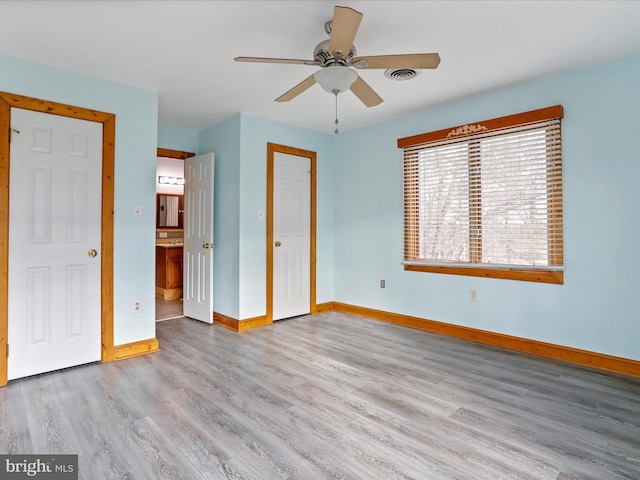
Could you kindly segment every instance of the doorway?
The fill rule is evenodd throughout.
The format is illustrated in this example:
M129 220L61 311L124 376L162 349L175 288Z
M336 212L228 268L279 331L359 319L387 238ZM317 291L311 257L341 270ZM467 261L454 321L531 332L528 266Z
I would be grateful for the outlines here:
M267 323L304 314L317 312L316 297L316 153L292 147L268 143L267 147L267 281L266 310Z
M170 159L176 163L175 167L168 166L166 171L162 171L162 165L167 165L159 160L156 175L157 194L166 193L184 195L184 187L172 184L162 187L159 182L158 176L180 177L184 179L184 160L195 156L196 153L162 148L157 148L157 157L160 159ZM182 317L184 313L182 295L177 298L167 298L163 295L156 293L155 303L156 309L156 322ZM184 233L183 227L175 228L167 228L157 223L156 228L156 244L161 243L178 244L183 245ZM178 266L174 265L175 268L180 268L180 289L182 286L182 262L180 261ZM162 281L158 279L158 270L156 270L156 292L158 292L158 284ZM158 248L156 245L156 269L158 269ZM178 246L173 246L172 249L182 249Z
M102 124L103 135L102 144L102 170L101 177L102 197L101 201L100 270L101 293L100 298L101 362L114 361L116 352L114 347L113 324L113 236L115 133L115 115L97 111L4 92L0 92L0 130L11 133L11 109L16 108L90 121ZM6 385L8 378L8 358L9 302L8 294L9 288L8 268L9 260L9 194L10 182L9 173L10 151L10 140L8 135L0 135L0 240L0 272L5 272L0 277L0 386Z

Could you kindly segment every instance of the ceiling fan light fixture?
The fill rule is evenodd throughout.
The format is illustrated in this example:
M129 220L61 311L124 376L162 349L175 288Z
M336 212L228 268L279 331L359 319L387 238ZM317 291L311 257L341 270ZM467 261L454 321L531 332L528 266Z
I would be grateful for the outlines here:
M329 93L341 93L349 89L358 76L358 73L353 69L349 67L339 66L330 66L317 71L313 76L314 79L323 89Z

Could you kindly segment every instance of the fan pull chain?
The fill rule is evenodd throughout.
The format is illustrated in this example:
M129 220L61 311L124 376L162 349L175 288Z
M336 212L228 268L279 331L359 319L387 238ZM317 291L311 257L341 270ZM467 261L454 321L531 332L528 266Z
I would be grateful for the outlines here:
M339 134L338 125L339 121L338 120L338 96L339 90L335 89L333 92L335 96L335 114L336 118L335 119L336 128L334 132L336 135Z

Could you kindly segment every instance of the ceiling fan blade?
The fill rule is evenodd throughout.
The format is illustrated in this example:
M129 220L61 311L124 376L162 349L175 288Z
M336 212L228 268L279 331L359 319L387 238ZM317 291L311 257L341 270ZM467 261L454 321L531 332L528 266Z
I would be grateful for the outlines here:
M264 63L289 64L317 65L321 64L317 61L312 60L292 59L270 58L258 57L237 57L233 59L237 62Z
M316 82L313 75L311 75L288 91L276 99L275 101L280 102L286 102L291 100L315 84Z
M347 7L343 7L335 6L330 36L329 53L331 55L342 57L346 57L351 49L354 40L362 19L363 14ZM334 54L337 51L342 53L338 55Z
M354 83L351 85L350 90L368 107L376 106L384 101L362 78L358 76Z
M358 57L353 59L353 66L359 68L377 69L398 68L429 69L436 69L440 62L440 57L438 53L422 53L420 54L411 54L389 55L374 56ZM357 62L365 60L368 66L357 66Z

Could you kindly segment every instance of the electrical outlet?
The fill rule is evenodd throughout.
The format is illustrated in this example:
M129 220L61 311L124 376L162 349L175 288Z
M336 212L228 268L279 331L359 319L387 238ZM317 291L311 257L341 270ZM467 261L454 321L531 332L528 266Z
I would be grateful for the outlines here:
M380 280L380 288L385 288L385 280Z
M159 238L166 238L168 237L168 233L166 232L159 232Z
M133 304L133 310L136 314L137 313L141 312L142 307L141 306L141 301L139 300L135 300Z
M478 291L474 289L471 289L470 292L470 301L473 302L478 302Z

